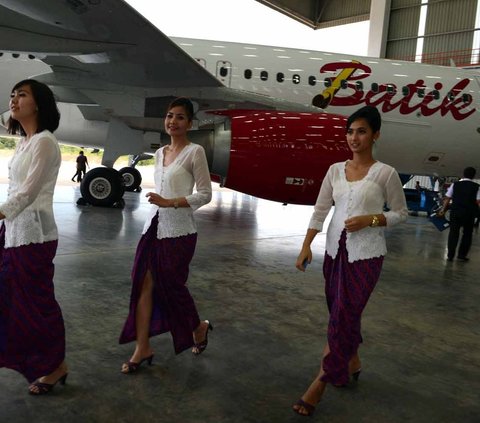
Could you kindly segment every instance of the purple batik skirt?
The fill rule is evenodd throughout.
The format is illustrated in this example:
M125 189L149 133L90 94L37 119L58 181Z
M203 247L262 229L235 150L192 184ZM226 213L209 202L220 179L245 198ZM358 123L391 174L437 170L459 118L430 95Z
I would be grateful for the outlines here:
M346 231L343 231L339 243L339 249L335 258L325 254L323 270L325 279L325 292L330 315L329 320L327 336L330 353L324 357L322 365L324 373L320 380L337 385L343 385L349 382L349 371L348 366L349 360L353 357L362 341L361 330L361 315L374 288L379 278L383 262L383 256L374 258L356 261L352 263L348 262L348 253L346 247Z
M147 270L151 272L154 284L153 291L153 308L149 331L149 337L170 331L173 339L174 349L177 354L193 346L193 330L199 325L200 321L195 304L186 284L189 272L189 265L194 255L197 237L196 233L174 238L157 239L158 214L153 219L148 231L142 236L138 244L132 272L132 285L129 314L119 339L120 344L136 341L136 311L138 302Z
M56 240L40 244L30 244L23 246L4 249L5 235L5 226L1 224L0 231L0 366L18 371L30 382L42 376L50 374L63 362L65 355L65 331L61 310L55 298L53 281L54 271L53 260L55 256L58 242Z

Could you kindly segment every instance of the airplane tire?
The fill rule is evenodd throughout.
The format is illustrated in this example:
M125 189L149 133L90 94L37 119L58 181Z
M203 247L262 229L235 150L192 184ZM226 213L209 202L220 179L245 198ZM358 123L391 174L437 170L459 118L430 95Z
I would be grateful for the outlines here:
M83 197L89 204L96 206L101 206L108 207L113 205L122 199L124 192L123 180L119 172L111 168L99 167L91 170L85 175L81 183L80 190Z
M125 167L121 169L120 168L119 172L124 182L125 191L135 191L139 188L142 181L142 177L140 173L136 168L132 167Z

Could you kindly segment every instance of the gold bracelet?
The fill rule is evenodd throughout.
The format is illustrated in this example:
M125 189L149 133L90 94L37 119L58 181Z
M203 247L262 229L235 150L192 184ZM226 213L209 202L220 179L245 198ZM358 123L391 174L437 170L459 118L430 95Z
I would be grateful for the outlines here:
M372 220L370 226L371 227L375 227L379 226L380 222L378 217L376 216L378 215L373 215Z

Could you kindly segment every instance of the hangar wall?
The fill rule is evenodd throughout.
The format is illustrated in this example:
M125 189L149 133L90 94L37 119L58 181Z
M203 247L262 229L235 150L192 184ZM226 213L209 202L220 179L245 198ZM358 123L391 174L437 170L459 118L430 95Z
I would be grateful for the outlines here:
M415 60L442 65L450 65L452 59L457 66L471 64L472 49L478 49L480 46L473 46L475 31L480 31L480 27L475 29L478 0L418 0L391 0L391 5L385 57L409 60ZM424 34L419 36L419 29L421 25L421 15L422 7L426 13L424 24ZM423 40L423 46L418 57L417 43L419 39Z
M452 61L458 66L478 63L480 50L480 22L479 14L480 0L306 0L256 0L261 3L317 29L362 21L370 19L369 52L370 56L417 61L436 64L451 65Z

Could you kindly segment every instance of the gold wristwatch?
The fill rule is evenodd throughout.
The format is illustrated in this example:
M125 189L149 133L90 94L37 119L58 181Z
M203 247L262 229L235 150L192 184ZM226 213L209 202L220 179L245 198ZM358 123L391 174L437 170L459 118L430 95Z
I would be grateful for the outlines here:
M378 217L376 216L378 215L373 215L371 223L370 222L370 227L375 227L379 226L380 222Z

